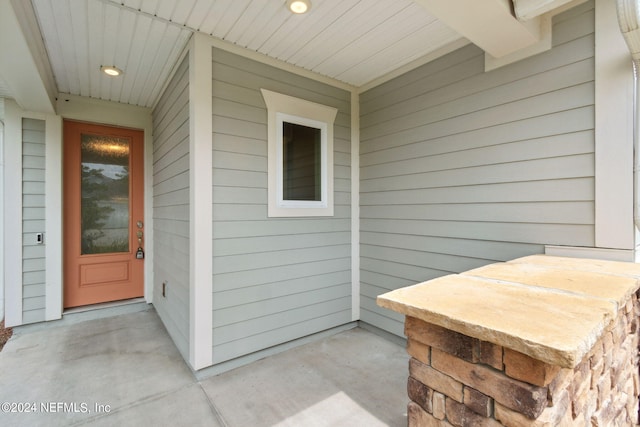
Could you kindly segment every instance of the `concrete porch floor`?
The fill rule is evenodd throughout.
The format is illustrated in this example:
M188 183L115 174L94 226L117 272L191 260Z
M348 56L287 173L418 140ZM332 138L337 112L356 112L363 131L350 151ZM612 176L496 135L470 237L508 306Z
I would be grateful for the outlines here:
M406 382L408 357L403 347L360 328L351 329L261 360L225 373L198 381L181 357L153 309L66 325L16 333L0 353L0 426L67 426L71 425L120 426L211 426L216 427L275 426L406 426Z

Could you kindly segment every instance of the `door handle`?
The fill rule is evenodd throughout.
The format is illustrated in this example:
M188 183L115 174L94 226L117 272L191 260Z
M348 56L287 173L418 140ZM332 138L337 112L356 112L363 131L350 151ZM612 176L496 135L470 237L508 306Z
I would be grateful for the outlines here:
M143 222L139 220L138 220L136 224L138 228L136 234L139 246L136 252L136 259L144 259L144 251L142 247L142 242L144 234L143 229L142 231L143 226Z

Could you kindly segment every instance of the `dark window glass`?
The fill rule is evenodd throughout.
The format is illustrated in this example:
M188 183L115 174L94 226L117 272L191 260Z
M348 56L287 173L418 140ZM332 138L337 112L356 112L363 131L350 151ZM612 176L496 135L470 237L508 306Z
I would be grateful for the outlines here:
M321 201L321 129L283 121L283 200L308 201Z

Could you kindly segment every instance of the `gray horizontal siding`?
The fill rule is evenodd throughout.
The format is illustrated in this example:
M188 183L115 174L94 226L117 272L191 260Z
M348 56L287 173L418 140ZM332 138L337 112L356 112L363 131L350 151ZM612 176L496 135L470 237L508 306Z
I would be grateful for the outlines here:
M349 322L351 318L350 205L350 93L219 50L213 49L213 183L213 249L214 253L213 266L213 346L214 364ZM330 218L267 218L267 112L260 88L270 90L338 108L334 131L334 180L335 216Z
M23 324L45 321L46 269L45 246L37 243L37 233L44 233L45 223L45 120L23 119L22 124L22 192L23 196L22 207L22 234L23 238L22 249L22 300Z
M153 201L154 235L154 305L165 326L185 359L189 359L189 261L189 93L189 73L187 56L180 65L154 110L152 115L154 136L153 151ZM162 282L168 283L166 297L162 296Z
M376 306L375 299L381 293L447 274L456 273L490 263L543 252L546 244L581 246L594 246L594 4L590 2L554 17L552 50L490 72L484 72L484 53L475 46L469 45L371 90L361 95L361 320L402 335L402 317Z

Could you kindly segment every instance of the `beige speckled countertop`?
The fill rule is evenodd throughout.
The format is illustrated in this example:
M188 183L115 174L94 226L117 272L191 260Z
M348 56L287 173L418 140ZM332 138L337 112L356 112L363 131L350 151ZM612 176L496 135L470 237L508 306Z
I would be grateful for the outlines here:
M441 277L433 280L380 295L377 300L380 306L486 341L519 351L544 362L571 369L579 363L610 325L631 295L640 288L640 264L536 255L504 263L492 264L460 274Z

